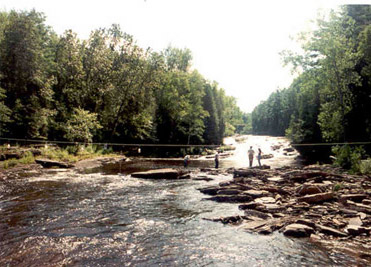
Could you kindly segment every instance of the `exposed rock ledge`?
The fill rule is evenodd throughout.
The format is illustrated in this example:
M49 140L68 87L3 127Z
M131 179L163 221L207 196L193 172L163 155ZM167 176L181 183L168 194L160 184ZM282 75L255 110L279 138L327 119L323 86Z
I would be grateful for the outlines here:
M198 189L203 193L212 196L204 199L220 202L237 203L244 214L218 218L205 218L208 220L237 225L244 231L262 234L270 234L276 230L287 236L294 237L310 237L311 241L323 243L327 248L330 242L334 248L341 246L354 248L357 252L359 257L367 263L371 263L370 243L371 225L371 177L365 176L349 175L329 166L319 166L315 165L302 168L292 168L288 167L276 169L237 169L232 171L234 178L216 185Z
M136 178L153 179L186 179L191 177L184 172L185 171L174 169L168 168L166 169L159 169L151 170L143 172L136 172L131 174L131 176Z

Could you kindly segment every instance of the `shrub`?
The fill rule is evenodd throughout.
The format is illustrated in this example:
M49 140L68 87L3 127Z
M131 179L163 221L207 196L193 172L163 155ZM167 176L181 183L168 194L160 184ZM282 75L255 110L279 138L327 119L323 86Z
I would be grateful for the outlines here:
M35 161L33 154L29 151L28 151L19 159L11 159L3 161L2 166L5 170L6 169L17 166L19 164L29 164L34 163L34 159Z
M20 162L18 163L25 164L30 164L35 162L35 160L33 154L29 151L27 151L23 156L23 157L18 160Z
M370 158L366 160L362 160L360 164L360 172L363 174L371 174L371 158Z
M362 146L357 147L353 148L348 145L343 145L345 146L336 146L332 148L332 151L335 155L335 159L334 164L343 168L346 169L350 170L355 173L360 172L360 166L361 160L363 156L365 153L365 151Z

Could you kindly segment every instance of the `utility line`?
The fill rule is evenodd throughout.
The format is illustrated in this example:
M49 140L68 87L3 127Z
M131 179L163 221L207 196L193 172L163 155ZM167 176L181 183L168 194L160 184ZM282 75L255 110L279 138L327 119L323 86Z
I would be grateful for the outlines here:
M371 144L371 142L344 142L342 143L312 143L296 144L292 144L290 145L295 147L298 146L327 146L344 145L366 145Z
M93 142L85 143L87 142L82 142L60 141L55 141L45 140L31 139L9 138L1 138L0 136L0 140L11 141L18 141L38 143L53 144L73 144L71 145L84 144L104 145L111 146L144 147L218 147L221 145L195 145L189 144L191 145L183 144L135 144L115 143ZM294 147L305 146L324 146L347 145L367 145L371 144L371 142L341 142L337 143L307 143L299 144L293 143L290 145Z
M31 142L35 143L54 144L73 144L71 145L84 144L105 145L109 146L138 147L211 147L215 148L216 147L220 147L220 145L197 145L175 144L135 144L113 143L107 143L91 142L85 143L87 142L82 142L60 141L54 141L44 140L30 139L8 138L0 138L0 140L13 141Z

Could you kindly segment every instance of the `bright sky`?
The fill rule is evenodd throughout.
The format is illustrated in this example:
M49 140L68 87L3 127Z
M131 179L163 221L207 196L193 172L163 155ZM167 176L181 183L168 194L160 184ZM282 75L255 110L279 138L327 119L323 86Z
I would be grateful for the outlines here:
M44 12L47 17L47 22L58 34L62 34L66 29L72 29L82 39L87 39L91 30L109 26L114 23L120 24L122 30L134 36L140 46L144 48L150 47L157 51L164 49L170 44L175 47L182 48L189 48L193 53L193 66L207 79L211 81L217 81L221 87L225 89L227 94L237 98L239 106L243 111L251 112L255 106L268 97L270 93L277 89L289 86L293 78L290 74L290 69L282 67L279 51L295 47L295 42L291 40L289 36L295 36L299 32L308 29L310 20L315 19L319 9L329 9L345 3L362 3L362 1L324 0L286 0L258 1L236 0L100 0L65 0L61 1L43 0L0 0L0 10L29 10L33 8L40 12Z

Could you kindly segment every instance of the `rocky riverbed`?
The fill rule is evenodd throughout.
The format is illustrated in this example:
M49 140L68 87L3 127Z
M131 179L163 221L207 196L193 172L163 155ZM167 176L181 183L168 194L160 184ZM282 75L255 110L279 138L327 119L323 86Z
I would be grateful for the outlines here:
M140 171L137 177L148 179L190 179L204 184L197 189L205 195L202 201L213 201L213 205L223 206L225 202L236 206L236 215L234 212L216 217L210 216L202 216L205 222L215 224L225 224L239 231L260 235L266 235L273 236L280 232L288 238L298 238L318 244L328 249L330 254L340 254L350 255L358 261L361 266L371 264L370 242L371 220L371 177L367 176L350 175L341 170L328 165L314 165L303 167L291 163L296 156L294 151L288 151L285 144L276 144L267 137L250 137L249 141L239 145L231 157L221 162L222 169L207 168L203 166L213 166L213 161L195 160L191 162L191 167L186 169L182 168L182 159L177 159L158 162L158 158L148 162L143 159L131 159L144 168L126 166L131 161L125 157L111 158L106 157L86 160L76 163L72 170L72 174L79 173L93 173L104 166L113 166L109 173L115 174L124 172L125 175ZM6 170L0 170L0 180L5 188L12 180L40 176L59 170L44 168L39 164L22 165ZM255 168L247 168L246 149L251 144L257 146L261 144L266 157L263 162L273 167ZM147 170L154 167L156 176ZM134 173L131 179L138 179ZM167 168L161 172L158 168ZM213 186L206 186L209 181ZM190 197L189 193L184 197Z
M313 165L301 168L286 167L274 169L251 169L247 168L219 170L219 173L227 172L233 174L233 180L221 183L217 186L204 187L199 189L203 194L210 195L205 200L234 203L238 206L242 214L217 218L205 218L205 219L232 225L238 227L243 231L265 235L278 231L289 237L302 238L308 238L313 242L320 243L335 252L339 251L347 253L359 258L360 262L371 264L370 240L371 222L371 177L345 174L339 169L329 166ZM214 175L216 170L210 170Z

